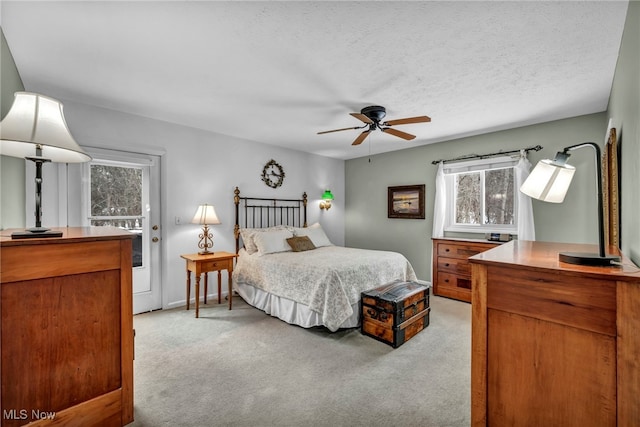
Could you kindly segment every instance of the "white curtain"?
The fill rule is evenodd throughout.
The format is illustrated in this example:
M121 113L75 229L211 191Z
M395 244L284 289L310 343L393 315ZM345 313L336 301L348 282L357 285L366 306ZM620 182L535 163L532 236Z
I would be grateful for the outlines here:
M446 189L444 169L444 162L441 161L439 164L435 182L435 198L434 205L433 224L432 237L437 238L444 237L444 230L446 210Z
M518 190L530 174L531 165L526 156L526 152L522 149L519 161L514 168L515 172L518 202L517 221L517 234L519 240L535 240L535 229L531 198Z

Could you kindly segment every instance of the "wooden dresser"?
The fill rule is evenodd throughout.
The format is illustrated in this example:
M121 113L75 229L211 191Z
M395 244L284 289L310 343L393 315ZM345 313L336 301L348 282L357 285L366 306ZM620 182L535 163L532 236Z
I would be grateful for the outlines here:
M452 298L463 301L471 302L471 270L468 258L498 245L500 243L484 240L472 239L433 238L433 264L432 269L433 273L432 278L434 295L442 296Z
M470 258L473 280L472 303L472 410L472 426L640 426L640 270L623 256L623 267L589 267L559 263L558 252L599 252L596 245L565 244L524 241L513 241Z
M133 343L132 288L132 233L109 227L56 228L64 233L62 238L11 240L11 230L0 231L1 396L0 402L1 426L31 425L120 426L133 422Z

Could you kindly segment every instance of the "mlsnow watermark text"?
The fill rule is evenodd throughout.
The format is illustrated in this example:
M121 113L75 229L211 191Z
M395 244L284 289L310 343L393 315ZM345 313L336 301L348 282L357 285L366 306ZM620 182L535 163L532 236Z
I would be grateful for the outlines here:
M28 420L32 421L48 419L51 420L55 419L56 412L37 410L39 409L34 409L30 411L26 409L4 409L2 412L3 419L8 420Z

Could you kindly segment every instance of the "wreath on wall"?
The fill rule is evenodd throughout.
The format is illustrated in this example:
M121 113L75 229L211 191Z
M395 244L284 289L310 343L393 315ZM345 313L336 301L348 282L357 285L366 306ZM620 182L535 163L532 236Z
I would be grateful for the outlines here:
M266 163L263 169L262 174L262 181L268 186L272 188L276 188L280 187L283 183L285 177L285 173L283 167L274 160L272 159Z

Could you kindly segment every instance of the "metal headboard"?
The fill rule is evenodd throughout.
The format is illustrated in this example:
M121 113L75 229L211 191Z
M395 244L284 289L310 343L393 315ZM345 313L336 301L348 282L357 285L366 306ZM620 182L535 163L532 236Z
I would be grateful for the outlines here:
M255 198L251 197L240 197L240 191L237 186L234 191L235 217L234 234L236 245L236 253L238 253L240 248L240 228L264 228L279 225L286 225L296 227L307 227L307 195L305 191L300 199Z

